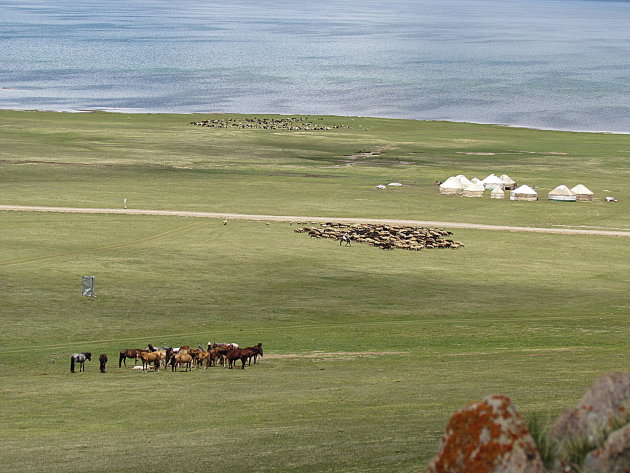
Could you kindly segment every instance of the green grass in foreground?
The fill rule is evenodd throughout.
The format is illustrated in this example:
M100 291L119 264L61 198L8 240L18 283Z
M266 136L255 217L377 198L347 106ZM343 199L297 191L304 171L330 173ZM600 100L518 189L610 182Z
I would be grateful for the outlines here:
M2 142L0 149L0 202L7 204L95 207L121 207L125 197L133 208L169 209L292 215L425 219L512 225L546 226L563 225L630 229L630 192L626 183L629 179L630 136L542 131L473 124L348 117L310 117L317 123L351 127L327 131L300 131L215 129L192 126L189 122L226 115L137 115L98 113L82 114L0 111ZM461 173L482 178L491 173L510 175L520 183L536 186L542 200L536 203L457 198L438 195L434 180ZM581 182L596 193L596 202L567 204L546 201L547 192L560 184L575 185ZM403 182L405 187L380 192L374 186L394 181ZM606 195L614 195L620 202L611 205L602 201Z
M416 252L384 251L365 246L341 247L334 241L312 240L289 225L231 221L226 227L217 220L125 216L0 213L0 321L0 437L4 440L0 461L6 471L89 472L164 471L365 472L419 472L435 453L439 437L451 413L465 403L490 394L507 394L527 418L552 418L575 403L595 378L606 372L626 369L629 307L627 239L456 230L454 238L465 243L466 249ZM216 368L185 373L140 373L116 367L119 349L154 344L206 344L209 340L232 341L247 345L264 342L265 356L260 365L241 371ZM69 354L84 350L111 355L107 375L99 374L97 360L87 364L86 373L69 374ZM80 297L81 275L96 275L97 298Z

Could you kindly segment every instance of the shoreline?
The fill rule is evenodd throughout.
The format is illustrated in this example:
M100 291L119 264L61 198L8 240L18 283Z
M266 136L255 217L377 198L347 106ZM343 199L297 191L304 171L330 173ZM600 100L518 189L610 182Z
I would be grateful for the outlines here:
M538 127L519 124L512 124L485 122L480 122L450 119L428 119L379 116L346 115L324 114L309 114L299 113L291 114L268 112L229 112L225 111L219 112L183 112L151 111L131 109L108 109L104 108L90 109L22 109L0 108L0 111L25 112L66 113L74 114L87 113L137 114L156 115L218 115L227 114L250 115L268 115L291 116L335 116L351 118L371 118L393 120L408 120L422 122L453 123L491 126L539 131L561 132L568 133L622 135L630 135L630 131L590 130L551 128Z

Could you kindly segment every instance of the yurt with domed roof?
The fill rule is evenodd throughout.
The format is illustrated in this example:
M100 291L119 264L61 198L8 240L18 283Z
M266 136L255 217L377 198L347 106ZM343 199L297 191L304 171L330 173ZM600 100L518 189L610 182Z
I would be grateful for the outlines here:
M569 202L576 202L576 194L570 189L565 185L559 185L548 193L548 201Z
M496 199L504 199L505 197L505 191L501 187L497 187L491 191L490 196L491 198Z
M439 186L439 190L440 194L447 195L462 195L463 193L464 186L457 177L451 176L444 182Z
M513 180L509 175L505 174L499 176L503 183L503 188L506 190L512 190L516 189L517 185L516 181Z
M484 186L485 189L490 190L494 189L495 187L499 187L503 188L504 184L502 180L497 176L494 174L490 174L490 175L483 179L482 182Z
M579 184L574 187L570 190L575 193L577 201L593 201L594 193L585 186L581 184Z
M510 191L510 200L519 201L538 201L538 195L536 191L530 187L526 185L522 185L514 190Z
M463 196L466 197L470 197L479 198L483 197L484 191L485 190L483 186L479 184L475 184L471 183L470 185L466 186L463 190Z

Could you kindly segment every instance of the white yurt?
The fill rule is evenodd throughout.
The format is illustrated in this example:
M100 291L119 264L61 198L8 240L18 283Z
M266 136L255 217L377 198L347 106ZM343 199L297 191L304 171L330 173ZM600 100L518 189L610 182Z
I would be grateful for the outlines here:
M451 176L444 182L439 186L439 190L440 194L449 195L462 195L464 187L460 181L455 176Z
M574 192L565 185L560 185L548 193L548 200L552 201L569 202L576 202L576 196Z
M387 185L387 186L398 187L404 186L402 185L404 184L396 182L392 182L388 184Z
M482 182L484 186L485 189L491 190L499 186L503 188L503 181L498 177L494 174L490 174L490 175L483 179Z
M576 194L576 201L592 201L595 194L585 186L581 184L579 184L574 187L570 190Z
M476 197L478 198L483 197L484 190L485 190L483 186L478 184L471 184L467 186L463 189L463 196L466 197Z
M503 199L505 198L505 194L504 190L500 187L495 187L491 192L490 197L494 199Z
M537 192L530 187L526 185L522 185L514 190L510 191L510 200L538 201L538 196Z
M471 182L466 176L460 174L455 177L461 182L464 187L468 186L472 183Z
M506 190L511 190L516 189L517 185L516 181L514 181L511 177L506 174L499 176L503 183L503 188Z

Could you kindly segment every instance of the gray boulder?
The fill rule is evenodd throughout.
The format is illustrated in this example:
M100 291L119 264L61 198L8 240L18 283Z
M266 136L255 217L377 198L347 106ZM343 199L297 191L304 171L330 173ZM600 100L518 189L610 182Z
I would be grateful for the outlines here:
M564 412L549 431L548 443L552 446L556 460L553 470L565 472L579 467L587 455L591 458L588 463L599 468L603 463L598 463L596 459L605 457L610 452L625 452L626 447L621 444L627 438L623 433L624 429L617 435L608 437L610 433L627 424L630 419L630 373L622 373L618 372L605 375L596 380L580 401L577 406ZM618 471L605 469L595 471Z
M594 473L625 473L630 472L630 424L611 434L600 448L592 451L587 455L584 461L584 470Z

